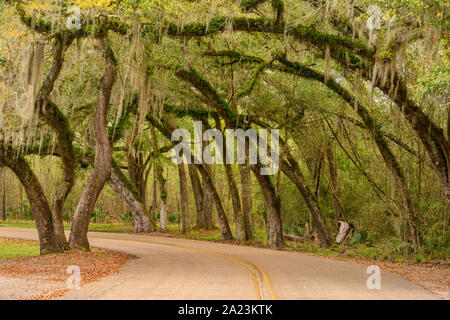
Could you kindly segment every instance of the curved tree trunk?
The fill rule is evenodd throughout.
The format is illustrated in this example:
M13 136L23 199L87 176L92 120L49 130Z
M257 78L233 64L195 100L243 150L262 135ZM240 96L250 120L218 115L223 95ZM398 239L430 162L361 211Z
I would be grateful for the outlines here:
M99 38L99 44L102 49L106 67L105 75L102 81L96 106L94 123L96 140L94 168L91 176L82 194L76 211L74 215L72 228L69 240L70 247L85 250L90 250L89 243L87 237L88 228L92 212L95 206L97 200L105 184L111 176L112 158L112 149L107 128L107 113L110 101L112 87L115 81L116 71L116 63L112 49L105 38Z
M57 240L53 227L52 212L49 205L41 185L25 159L13 149L10 147L5 146L0 143L0 162L10 168L17 176L24 188L31 206L31 209L38 233L40 245L40 255L51 253L60 252L64 251L64 249Z
M126 202L132 214L134 221L135 229L135 233L146 233L153 232L157 229L154 223L151 219L150 220L143 202L140 198L136 190L133 189L133 187L124 175L119 167L115 161L113 160L111 176L109 182L109 184L114 191Z
M57 150L62 160L64 172L63 177L56 190L56 196L53 205L53 220L56 237L60 243L64 248L68 249L69 247L64 231L63 218L63 212L64 204L75 183L75 157L73 147L73 134L70 128L67 120L56 104L49 100L49 96L60 73L64 62L64 54L73 41L73 36L62 32L55 35L54 45L52 54L53 60L51 67L37 95L35 103L35 107L39 112L39 114L55 132L57 139Z
M317 230L318 235L320 243L325 246L331 246L331 237L329 233L324 225L324 220L322 212L313 194L308 187L307 187L302 174L295 161L287 150L285 150L285 154L290 161L288 162L282 160L281 167L282 170L289 179L294 183L301 194L304 200L310 211L312 219Z
M112 158L112 168L110 180L107 182L110 186L122 199L126 203L132 214L134 221L136 233L143 233L154 232L156 229L155 220L150 218L143 203L134 187L123 173L116 161ZM93 167L94 163L93 157L90 155L83 155L83 159L78 159L83 163L92 167Z

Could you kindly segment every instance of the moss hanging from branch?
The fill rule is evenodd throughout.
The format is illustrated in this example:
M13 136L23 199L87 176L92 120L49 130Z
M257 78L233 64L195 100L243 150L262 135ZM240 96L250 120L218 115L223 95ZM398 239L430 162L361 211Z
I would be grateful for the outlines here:
M285 25L284 23L277 25L270 19L260 17L256 18L234 17L234 18L222 16L211 18L209 25L202 22L196 22L185 24L182 28L174 23L167 23L167 36L177 36L200 37L216 34L222 32L226 29L227 23L231 23L234 31L253 32L261 32L266 33L291 35L298 40L308 42L323 48L327 43L331 47L335 47L347 50L351 52L362 56L370 61L374 59L375 50L367 46L362 41L356 41L340 36L319 31L310 26L294 25Z

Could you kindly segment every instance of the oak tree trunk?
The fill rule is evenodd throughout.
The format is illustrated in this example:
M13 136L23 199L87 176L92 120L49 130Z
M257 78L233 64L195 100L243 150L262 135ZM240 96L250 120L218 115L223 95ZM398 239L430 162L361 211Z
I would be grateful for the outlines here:
M280 200L276 193L271 177L266 175L261 175L260 171L260 167L256 165L252 165L251 168L259 184L263 194L268 211L269 228L269 232L270 246L278 249L284 247L284 242L282 229L281 214L281 205Z
M242 205L244 225L245 235L245 240L250 240L253 238L251 222L251 212L252 208L251 199L251 170L249 166L239 166L240 171L241 183Z
M310 211L312 219L317 230L320 243L325 246L331 246L331 237L324 225L324 220L322 212L311 190L307 187L302 174L299 169L295 163L294 164L292 158L289 164L283 161L281 166L282 170L290 180L294 183L301 194L304 200ZM287 157L291 156L286 152Z
M151 210L150 212L152 220L154 221L158 220L156 218L158 210L158 205L157 186L156 167L157 166L153 165L153 186Z
M1 217L2 221L6 221L6 210L7 212L6 205L6 175L5 170L2 170L2 202Z
M154 220L150 219L148 215L144 204L139 195L124 175L119 167L115 161L113 160L112 170L110 179L109 184L114 191L123 199L129 208L132 214L134 221L135 229L135 233L145 233L154 232L156 228Z
M338 181L336 161L334 153L330 145L326 150L326 154L328 162L330 178L330 187L332 192L333 200L337 221L347 221L345 213L340 201L341 196L340 193Z
M19 203L20 201L19 208L19 219L22 220L24 219L24 213L23 196L23 187L20 183L19 188Z
M244 222L242 213L241 202L239 194L234 177L233 172L231 165L224 161L225 172L231 197L234 216L235 230L235 236L237 240L242 241L246 239L244 227ZM215 120L216 124L216 129L222 133L222 129L220 119L216 118ZM223 150L227 150L227 144L225 139L223 146ZM223 159L226 159L226 154L222 154Z
M189 232L191 228L190 220L189 205L189 192L185 166L182 162L178 167L179 178L180 186L181 210L182 218L182 234Z
M188 164L189 174L195 202L196 206L196 228L201 229L205 227L205 225L203 215L203 208L202 204L203 198L203 192L199 176L197 170L194 165L190 164Z
M203 195L202 204L202 208L203 228L209 230L214 229L213 216L212 218L213 206L213 192L214 192L210 186L210 184L206 181L207 179L203 173L202 176ZM208 173L208 175L211 179L211 167L208 165L204 165L205 169Z
M106 68L105 74L101 83L97 103L95 108L94 129L96 141L95 152L95 158L93 171L79 201L73 220L72 228L69 240L70 247L83 250L90 250L90 247L87 236L88 228L92 212L95 206L97 200L106 182L110 179L112 163L112 149L107 128L107 114L110 102L112 88L115 81L116 73L116 61L112 49L106 39L103 37L99 39L99 45L103 52Z
M24 188L29 201L33 217L34 218L38 234L40 245L40 255L51 253L60 252L64 251L64 248L59 245L53 228L52 213L46 197L41 185L26 160L11 147L0 144L0 162L11 169L19 179Z
M228 220L221 200L219 195L214 185L208 169L207 170L207 165L200 164L196 164L197 168L201 174L203 179L204 192L205 194L207 190L211 195L211 197L215 204L216 209L218 218L218 222L221 230L221 236L223 240L232 240L233 238L231 230L229 226ZM203 200L203 209L205 206L205 197Z

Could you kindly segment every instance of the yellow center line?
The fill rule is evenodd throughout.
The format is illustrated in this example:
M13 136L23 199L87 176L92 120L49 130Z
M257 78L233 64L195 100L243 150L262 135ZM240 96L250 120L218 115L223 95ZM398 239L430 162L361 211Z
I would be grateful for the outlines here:
M251 277L254 284L254 288L256 297L256 300L262 300L263 296L262 287L259 283L258 277L255 272L248 267L248 265L252 267L259 272L262 276L263 280L267 286L269 290L273 300L278 300L278 296L276 292L272 282L268 274L260 267L254 264L243 259L230 254L223 253L211 250L199 248L190 247L182 245L167 243L155 242L157 241L122 239L108 238L104 238L97 237L98 239L102 239L124 241L168 246L184 249L196 251L218 256L227 259L236 263L245 268Z
M272 281L268 274L260 267L259 266L247 261L243 259L242 260L256 269L261 273L263 277L265 282L268 287L272 297L272 300L279 300L279 298L276 292Z

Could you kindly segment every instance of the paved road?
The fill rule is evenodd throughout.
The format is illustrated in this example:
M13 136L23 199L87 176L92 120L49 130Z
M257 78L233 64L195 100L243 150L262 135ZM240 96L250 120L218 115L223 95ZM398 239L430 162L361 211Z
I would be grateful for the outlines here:
M229 299L356 299L436 299L436 297L422 288L396 275L381 271L381 290L368 290L366 283L369 276L366 272L367 266L297 253L190 240L141 235L98 233L89 233L89 238L92 246L126 252L135 255L138 259L131 260L116 274L87 285L78 290L67 293L61 299ZM0 228L0 236L28 239L38 239L35 229Z

